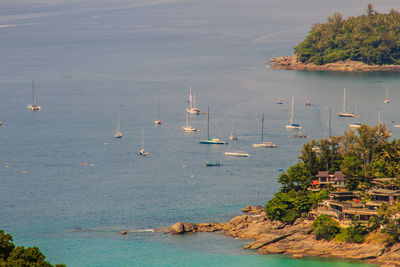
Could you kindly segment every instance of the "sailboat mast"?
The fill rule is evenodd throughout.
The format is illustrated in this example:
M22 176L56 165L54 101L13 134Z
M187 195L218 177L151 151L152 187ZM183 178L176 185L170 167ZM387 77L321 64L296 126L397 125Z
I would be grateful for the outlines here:
M331 125L332 127L331 118L331 109L329 109L329 137L331 137L331 127L332 129Z
M210 116L209 113L210 114L209 110L209 106L208 105L208 109L207 116L208 114L208 119L207 122L208 120L207 129L207 139L209 139L209 120Z
M194 93L193 95L193 108L197 107L196 106L196 97Z
M186 127L188 127L188 112L185 112L186 120Z
M191 87L190 85L189 90L189 108L192 109L193 108L192 104L193 105L192 101L193 102L192 92Z
M294 96L292 96L291 109L291 114L290 123L293 124L294 118Z
M381 112L379 108L378 111L378 130L380 128L381 122L381 117L380 119L381 115Z
M160 102L158 102L158 114L157 119L159 122L160 118Z
M142 128L142 151L144 148L144 144L143 131L143 126Z
M32 104L33 106L35 102L34 101L34 80L32 80Z
M264 114L263 112L262 119L262 128L261 139L261 143L263 143L263 134L264 120Z
M343 104L343 113L346 112L346 108L345 110L346 104L346 88L344 88Z

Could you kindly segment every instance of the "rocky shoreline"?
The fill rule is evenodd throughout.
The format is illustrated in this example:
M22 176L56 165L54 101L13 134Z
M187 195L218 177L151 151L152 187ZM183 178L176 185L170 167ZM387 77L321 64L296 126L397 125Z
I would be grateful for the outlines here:
M241 211L248 213L235 217L228 222L222 223L194 223L178 222L166 230L171 234L179 234L201 232L219 232L227 236L246 239L253 239L254 241L242 248L257 250L261 254L288 254L295 258L300 258L308 256L340 258L346 259L361 260L383 266L400 266L400 244L396 244L390 248L386 248L384 244L376 242L357 244L351 244L343 242L316 240L315 236L312 234L311 221L303 219L299 219L292 225L286 225L279 222L271 221L267 219L261 206L248 206Z
M353 72L380 72L378 71L387 72L400 72L400 65L368 65L364 63L357 61L348 60L325 64L326 65L318 65L311 63L303 63L297 60L297 55L291 55L293 56L288 56L273 58L270 61L272 68L276 69L291 70L314 71L330 71Z

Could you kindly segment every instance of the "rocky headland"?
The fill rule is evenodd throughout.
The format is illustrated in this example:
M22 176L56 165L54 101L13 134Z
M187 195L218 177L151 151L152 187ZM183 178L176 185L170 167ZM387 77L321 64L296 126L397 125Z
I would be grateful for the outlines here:
M293 56L288 56L273 58L270 61L272 68L278 69L291 70L314 71L330 71L353 72L380 72L378 71L387 72L396 72L400 71L400 65L369 65L359 61L346 60L344 61L339 61L322 65L318 65L311 63L303 63L297 60L297 55L291 55Z
M248 206L242 210L246 214L235 217L228 222L220 223L194 223L178 222L167 229L172 235L199 232L218 232L231 237L247 239L251 239L254 241L242 248L257 250L262 254L287 254L293 257L298 258L309 256L340 258L358 260L362 260L384 266L400 266L400 244L396 244L389 248L379 242L373 242L358 244L352 244L343 242L319 240L312 234L311 221L303 219L297 219L293 225L286 225L282 223L268 220L261 206Z

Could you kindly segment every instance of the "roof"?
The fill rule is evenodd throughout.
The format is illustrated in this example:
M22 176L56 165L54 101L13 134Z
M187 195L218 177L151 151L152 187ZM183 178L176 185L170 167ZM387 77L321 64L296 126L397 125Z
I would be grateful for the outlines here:
M317 175L315 176L318 177L328 177L329 175L328 171L319 171Z
M336 171L335 170L334 175L337 181L343 181L345 180L344 177L343 173L340 171Z
M376 178L371 181L380 182L385 182L394 180L397 178Z
M382 189L373 189L369 191L369 194L384 195L388 195L399 194L400 192L400 190L396 190Z
M312 185L318 185L319 184L318 180L313 180L312 183Z
M352 192L354 191L342 191L340 192L333 192L330 194L337 196L357 196Z
M399 180L396 178L376 178L371 181L372 185L373 184L384 186L390 185L399 186L395 182Z

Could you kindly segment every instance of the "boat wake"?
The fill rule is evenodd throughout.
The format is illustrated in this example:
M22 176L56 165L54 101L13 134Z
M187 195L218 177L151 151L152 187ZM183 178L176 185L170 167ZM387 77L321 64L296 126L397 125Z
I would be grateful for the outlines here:
M67 232L104 232L102 233L109 232L114 232L119 233L123 232L130 233L141 233L152 232L156 232L156 230L154 229L138 229L128 230L130 229L125 230L120 228L116 229L118 228L75 228L71 229Z

